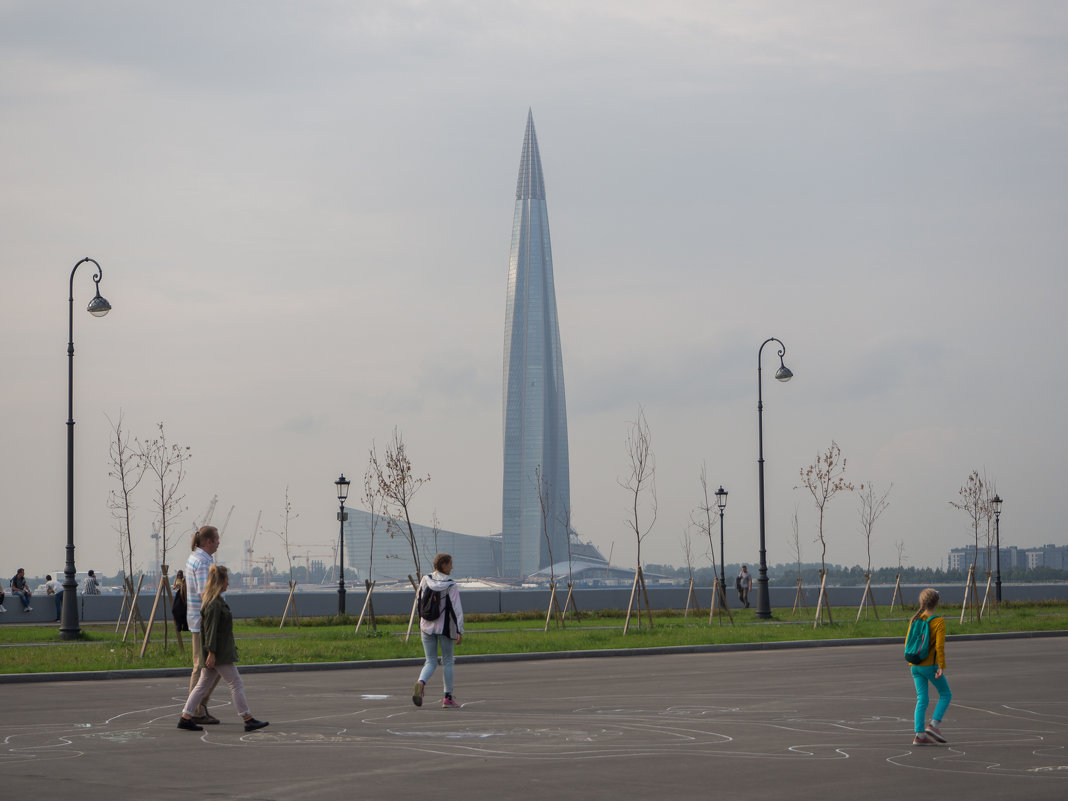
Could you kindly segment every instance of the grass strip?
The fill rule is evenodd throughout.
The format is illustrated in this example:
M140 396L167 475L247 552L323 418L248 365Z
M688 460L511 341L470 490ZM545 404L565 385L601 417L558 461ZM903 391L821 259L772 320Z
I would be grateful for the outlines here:
M654 612L654 626L637 626L633 617L627 635L623 634L624 617L617 609L593 612L544 632L544 613L467 616L465 638L457 654L497 654L699 645L886 637L903 637L910 611L895 610L894 617L875 620L872 614L856 623L856 609L835 609L836 622L813 628L811 613L802 618L779 609L770 621L756 620L755 610L733 610L735 625L715 620L710 626L707 614L684 617L680 610ZM304 618L300 627L289 625L279 630L279 618L234 621L241 665L358 661L421 657L422 650L417 631L404 643L407 617L379 617L376 631L365 625L355 634L355 617ZM165 648L159 623L143 660L140 656L141 638L132 638L124 644L112 624L83 624L80 641L59 642L56 626L0 626L0 673L22 673L123 670L188 666L191 662L188 633L181 651L175 642L173 626ZM989 612L980 623L970 619L960 625L960 606L946 605L942 610L949 634L1068 630L1068 602L1027 603L1003 603L998 613Z

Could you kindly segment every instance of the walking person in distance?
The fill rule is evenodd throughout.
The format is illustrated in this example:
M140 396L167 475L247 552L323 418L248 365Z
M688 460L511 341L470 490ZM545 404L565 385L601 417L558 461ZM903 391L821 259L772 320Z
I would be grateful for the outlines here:
M746 565L742 565L741 570L736 579L736 587L740 601L745 609L750 607L748 599L749 594L752 588L752 576L748 571Z
M412 701L417 707L422 705L426 683L436 670L440 648L444 687L443 708L460 708L459 704L453 699L454 657L454 646L462 642L464 622L459 590L450 576L453 565L451 554L438 553L433 560L434 572L423 577L419 585L420 631L426 660L413 691ZM438 615L423 616L436 603Z
M925 659L910 665L910 671L914 680L917 697L914 719L915 735L912 745L927 745L947 742L940 729L943 718L952 698L952 693L945 675L945 640L946 626L944 618L932 614L940 601L938 592L932 588L926 588L919 595L919 608L910 621L910 630L917 625L929 625L929 650ZM929 704L929 684L934 684L939 696L930 724L925 726L926 715Z
M256 720L250 712L243 688L243 682L235 664L238 654L233 634L233 620L231 611L222 595L229 585L228 569L222 566L211 565L203 596L203 605L201 609L201 638L203 667L198 681L188 697L177 728L200 732L204 728L195 722L194 715L203 699L215 685L220 677L228 684L236 710L243 719L245 731L250 732L267 726L268 722Z

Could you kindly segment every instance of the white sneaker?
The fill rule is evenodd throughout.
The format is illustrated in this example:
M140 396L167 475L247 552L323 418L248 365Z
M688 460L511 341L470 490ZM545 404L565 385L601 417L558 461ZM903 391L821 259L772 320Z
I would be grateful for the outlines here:
M6 613L6 607L2 604L0 604L0 612L2 612Z
M23 610L27 613L33 610L33 607L32 606L28 606Z

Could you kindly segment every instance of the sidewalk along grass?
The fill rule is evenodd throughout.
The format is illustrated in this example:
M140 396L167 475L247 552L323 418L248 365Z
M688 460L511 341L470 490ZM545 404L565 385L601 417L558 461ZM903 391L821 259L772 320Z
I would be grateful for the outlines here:
M622 632L624 616L615 610L590 613L545 628L545 613L468 616L466 636L457 654L494 654L861 638L904 637L910 610L895 609L892 619L884 608L877 622L872 612L856 623L856 608L834 609L835 623L813 628L812 612L795 616L782 610L769 621L757 621L754 610L732 610L734 625L724 616L708 621L708 610L684 617L680 611L654 613L652 626L633 615L627 635ZM379 617L376 630L365 624L355 633L355 617L308 618L279 630L278 618L234 622L242 665L356 661L421 657L422 651L417 630L406 643L407 617ZM139 656L143 637L131 635L125 644L113 624L84 624L82 640L62 643L54 626L21 626L0 628L0 673L99 671L185 666L191 664L188 633L179 649L172 626L165 646L162 624L156 623L144 660ZM997 614L989 610L980 623L971 618L960 624L960 607L942 606L950 634L1068 630L1068 602L1002 604Z

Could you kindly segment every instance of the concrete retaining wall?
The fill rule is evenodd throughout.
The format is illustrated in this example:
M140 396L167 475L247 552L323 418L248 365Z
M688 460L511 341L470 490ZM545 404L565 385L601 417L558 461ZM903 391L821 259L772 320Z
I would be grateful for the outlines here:
M465 613L495 613L546 610L549 598L548 590L476 590L462 593ZM285 607L287 592L231 593L226 598L236 618L280 617ZM33 612L24 613L20 602L9 594L5 602L8 612L0 614L0 624L51 622L55 616L54 602L51 597L33 598ZM625 609L630 596L630 588L576 589L575 597L580 610ZM1068 584L1002 584L1002 600L1068 600ZM78 596L80 619L91 622L114 621L118 618L122 599L120 595ZM337 595L333 592L307 592L297 594L299 613L304 616L328 616L337 612ZM411 592L377 592L374 597L377 614L410 614L413 598ZM656 587L648 589L650 602L655 609L685 609L687 590L683 587ZM833 608L858 608L863 587L831 587L828 594ZM797 587L772 587L768 589L773 609L792 608ZM349 614L358 616L364 601L363 589L354 588L347 593L346 607ZM893 586L872 587L876 602L880 607L889 605L893 592ZM964 593L962 585L943 588L943 601L950 603L961 603ZM707 612L712 592L710 586L696 589L702 609ZM906 602L914 604L923 585L903 586ZM809 607L814 609L819 587L806 587L804 593ZM138 604L143 616L151 614L152 597L141 597ZM729 591L728 602L733 609L738 607L736 592ZM756 592L754 588L750 604L756 607ZM985 591L985 584L979 588L981 600Z

